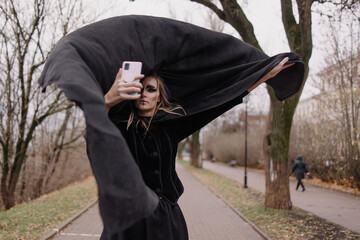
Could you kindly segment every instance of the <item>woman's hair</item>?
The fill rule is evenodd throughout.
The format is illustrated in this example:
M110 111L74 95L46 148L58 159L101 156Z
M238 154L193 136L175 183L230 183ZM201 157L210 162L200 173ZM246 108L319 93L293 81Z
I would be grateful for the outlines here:
M150 120L147 124L143 119L138 119L136 123L136 127L140 122L146 129L147 132L149 128L152 120L155 114L160 110L161 110L170 114L181 115L186 114L185 111L180 105L172 103L169 101L169 97L170 93L164 83L162 78L158 75L156 74L152 74L145 77L151 77L155 79L156 79L159 91L159 95L160 101L158 102L155 110L153 116L151 116ZM136 109L137 108L133 107L129 117L127 125L127 129L129 128L133 121L136 114ZM179 110L179 109L183 111L183 114L174 111Z

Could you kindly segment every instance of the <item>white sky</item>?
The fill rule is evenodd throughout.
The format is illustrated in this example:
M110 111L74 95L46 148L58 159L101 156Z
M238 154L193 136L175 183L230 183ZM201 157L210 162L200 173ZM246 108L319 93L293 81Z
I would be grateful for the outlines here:
M197 3L192 2L189 0L135 0L133 3L128 0L92 0L98 12L106 12L101 15L100 19L121 15L136 14L157 16L175 18L179 20L183 20L201 26L206 27L205 17L207 13L207 8ZM244 9L245 13L252 23L254 27L256 36L266 54L273 55L283 52L288 52L289 48L287 42L281 19L280 0L248 0L246 4L241 4L242 1L238 1ZM312 56L310 62L310 73L301 98L304 99L314 95L317 91L312 85L314 75L321 67L324 54L320 48L322 40L320 18L318 14L313 14L313 37L314 47ZM255 110L267 111L268 105L263 102L269 102L265 86L261 86L252 93L253 97L250 101L250 106ZM226 24L224 31L225 32L239 38L239 36L236 32L230 25Z

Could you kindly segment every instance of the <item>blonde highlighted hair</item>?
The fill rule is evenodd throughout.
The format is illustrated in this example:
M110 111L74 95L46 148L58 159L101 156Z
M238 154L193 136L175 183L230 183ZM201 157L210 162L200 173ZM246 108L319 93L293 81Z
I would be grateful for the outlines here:
M143 120L139 118L136 123L136 128L140 122L146 129L146 133L147 132L150 126L151 122L153 118L159 110L166 112L166 113L178 115L180 116L186 114L185 110L179 105L177 104L172 103L169 101L169 97L164 83L162 78L158 75L156 74L152 74L148 76L146 76L146 78L151 77L157 80L157 86L159 90L159 95L160 101L158 102L155 110L153 116L152 115L148 124ZM127 125L127 130L133 122L135 115L136 107L134 106L129 116L128 122ZM181 109L183 113L182 114L174 111Z

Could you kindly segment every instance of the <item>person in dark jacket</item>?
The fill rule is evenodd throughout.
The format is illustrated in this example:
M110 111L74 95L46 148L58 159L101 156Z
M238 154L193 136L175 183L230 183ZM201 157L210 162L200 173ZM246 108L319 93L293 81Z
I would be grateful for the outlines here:
M128 228L117 236L111 236L111 239L152 240L158 239L177 240L188 240L188 234L186 223L180 208L177 203L178 199L184 190L183 186L175 171L175 162L178 144L181 140L202 127L222 113L222 108L215 108L210 111L202 113L204 116L187 116L184 110L181 106L170 103L168 99L169 93L161 77L155 74L146 77L141 83L135 82L126 82L120 78L122 71L120 68L113 86L104 97L108 112L114 106L124 101L133 100L130 104L132 109L127 121L120 121L116 123L127 143L140 170L146 185L158 195L159 201L159 205L153 214L141 220ZM261 83L274 76L289 65L285 66L287 59L285 58L253 86L248 89L248 93ZM188 120L157 122L158 117L165 114L181 115ZM108 236L103 233L102 239L108 239ZM133 92L137 92L137 95L129 95ZM135 78L140 79L143 75L140 75Z
M292 173L295 172L296 174L296 178L298 181L296 188L297 191L300 185L301 185L303 190L301 191L305 191L305 188L303 182L302 184L302 179L304 179L304 174L307 173L308 173L308 171L305 164L302 159L302 155L298 155L292 169Z

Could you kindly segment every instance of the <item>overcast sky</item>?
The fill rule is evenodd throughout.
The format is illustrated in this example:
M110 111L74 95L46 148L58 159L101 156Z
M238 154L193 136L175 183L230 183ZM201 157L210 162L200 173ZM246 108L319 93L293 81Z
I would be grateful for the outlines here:
M135 0L133 3L128 0L93 0L96 8L98 12L103 12L100 19L121 15L136 14L148 15L175 18L179 20L187 21L207 28L205 19L208 12L206 8L189 0ZM290 51L287 42L281 19L280 0L251 0L244 4L238 1L244 9L245 13L252 23L254 27L256 35L265 53L269 55L274 55L278 53ZM312 56L310 62L310 73L302 95L302 99L308 98L317 92L312 83L316 73L320 68L322 64L324 56L324 50L319 47L323 41L322 34L323 30L320 23L320 16L317 14L313 14L313 35L314 47ZM253 108L260 108L264 106L263 102L269 100L266 91L265 86L260 86L254 93ZM239 38L237 33L228 23L225 27L224 32ZM261 106L257 106L259 101Z

